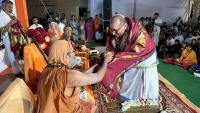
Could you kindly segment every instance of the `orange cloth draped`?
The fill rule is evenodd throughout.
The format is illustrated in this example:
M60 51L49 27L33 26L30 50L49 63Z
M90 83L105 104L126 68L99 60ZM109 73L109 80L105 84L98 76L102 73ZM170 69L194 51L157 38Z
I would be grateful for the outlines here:
M66 52L67 51L72 50L72 49L67 41L62 40L58 40L52 45L49 54L49 58L48 60L49 64L43 71L38 84L38 90L37 94L38 99L37 100L36 109L35 113L85 113L85 111L79 100L80 96L80 88L78 87L74 87L74 89L71 95L69 96L65 94L67 83L68 85L68 70L67 63L65 59L65 55L62 54Z
M43 70L46 66L47 64L44 58L38 49L35 44L29 44L24 47L24 68L25 80L26 82L33 92L34 93L36 93L37 89L37 83L39 79L39 77L40 77Z
M24 29L27 31L29 26L28 18L27 9L26 0L15 0L16 7L17 17L21 23Z
M80 98L80 88L78 87L74 87L74 90L71 96L69 96L65 95L65 89L67 85L68 71L66 66L64 65L55 66L51 65L48 65L43 71L40 79L38 85L38 96L36 105L36 109L35 113L85 113L83 106L81 106L79 98ZM49 59L51 59L51 53L53 53L55 55L62 55L58 53L56 53L61 50L56 51L56 48L55 50L56 52L54 53L50 50L50 54ZM63 58L58 57L57 61ZM52 58L53 59L55 60L53 56ZM52 48L54 47L53 45Z

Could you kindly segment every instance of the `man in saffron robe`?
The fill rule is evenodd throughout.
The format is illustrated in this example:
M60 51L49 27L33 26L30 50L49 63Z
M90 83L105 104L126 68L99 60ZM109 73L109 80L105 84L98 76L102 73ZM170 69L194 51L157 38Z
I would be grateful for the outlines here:
M49 63L43 71L42 75L39 81L38 88L38 96L36 105L36 109L35 113L85 113L84 109L81 105L79 100L80 96L80 86L91 85L89 84L94 84L101 81L105 73L107 68L107 64L112 60L112 54L108 52L104 54L105 59L103 64L101 68L95 73L93 73L93 68L94 70L95 65L88 69L87 71L83 72L78 71L72 68L77 64L75 60L75 55L72 48L70 46L68 42L64 40L56 40L58 41L54 42L50 49L50 52L48 62Z
M110 26L107 35L107 45L106 43L107 51L113 52L115 56L114 60L109 64L107 69L106 74L103 79L102 83L111 98L115 98L119 93L123 101L132 100L139 100L143 99L147 101L149 99L153 100L153 102L157 103L158 97L158 82L157 63L157 59L155 45L151 38L141 25L140 23L131 18L129 18L119 14L115 14L111 19ZM117 87L120 76L124 74L121 88Z

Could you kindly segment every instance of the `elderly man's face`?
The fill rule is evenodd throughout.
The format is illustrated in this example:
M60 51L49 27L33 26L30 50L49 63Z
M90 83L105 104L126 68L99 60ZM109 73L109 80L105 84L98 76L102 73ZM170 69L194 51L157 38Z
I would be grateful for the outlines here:
M121 37L124 33L127 27L126 23L122 25L121 24L119 20L116 21L110 24L110 28L109 31L111 35L117 38Z
M54 24L50 24L49 26L48 33L50 36L55 36L56 34L56 29L57 29L55 25Z

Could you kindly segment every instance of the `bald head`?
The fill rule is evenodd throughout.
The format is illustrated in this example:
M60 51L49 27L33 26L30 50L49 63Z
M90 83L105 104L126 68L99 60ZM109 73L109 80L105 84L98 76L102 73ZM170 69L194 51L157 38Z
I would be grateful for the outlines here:
M124 33L127 27L127 25L126 21L125 16L118 14L114 15L111 19L110 24L110 30L113 36L114 35L117 37L121 37Z
M118 14L115 15L111 18L110 25L114 25L115 24L119 26L121 26L125 24L126 20L125 21L125 16Z

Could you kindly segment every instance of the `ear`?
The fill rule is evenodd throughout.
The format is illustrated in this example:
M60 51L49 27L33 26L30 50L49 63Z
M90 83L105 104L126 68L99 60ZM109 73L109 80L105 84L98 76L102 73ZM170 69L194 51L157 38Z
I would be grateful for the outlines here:
M128 25L129 24L125 23L124 28L127 29Z

